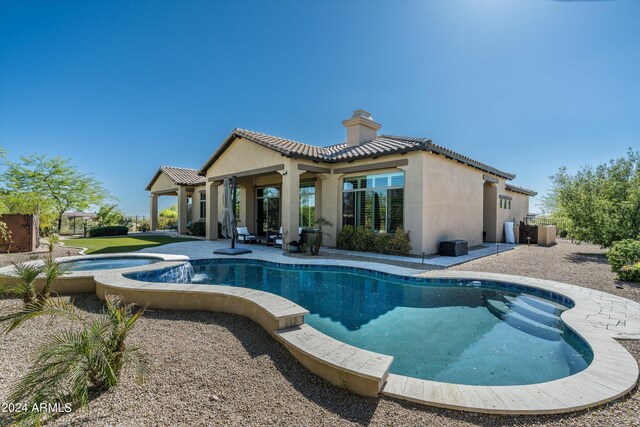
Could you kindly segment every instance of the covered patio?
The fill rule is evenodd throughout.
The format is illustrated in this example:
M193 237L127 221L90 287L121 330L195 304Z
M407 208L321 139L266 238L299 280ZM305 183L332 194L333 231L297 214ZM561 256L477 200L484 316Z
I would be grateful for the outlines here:
M238 227L246 227L253 234L260 237L279 232L281 226L283 240L287 242L298 240L299 228L306 227L313 228L317 217L323 210L320 189L326 179L326 173L331 171L318 167L312 167L313 170L301 169L285 169L285 165L281 163L259 169L243 170L234 173L207 177L206 198L208 206L207 218L218 218L221 210L222 185L225 178L237 177L237 200L235 210ZM207 239L214 240L219 237L217 221L208 221L207 232Z
M198 175L197 170L193 169L162 166L158 170L146 188L150 193L150 210L151 230L154 231L158 230L158 198L162 196L170 196L177 197L178 214L177 229L178 234L187 234L189 222L199 221L200 209L193 209L194 206L199 206L204 201L200 194L204 194L204 177Z

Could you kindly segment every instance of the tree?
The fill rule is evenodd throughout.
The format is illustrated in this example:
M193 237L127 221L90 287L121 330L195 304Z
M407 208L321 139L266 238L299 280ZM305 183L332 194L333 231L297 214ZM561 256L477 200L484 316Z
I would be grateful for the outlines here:
M561 168L552 178L552 186L544 200L547 207L552 215L566 218L570 222L569 234L577 239L589 241L609 247L613 242L627 238L640 239L640 153L629 150L626 157L615 159L605 164L601 164L594 168L590 166L583 167L574 175L570 175L565 168Z
M110 205L104 205L100 207L98 211L96 216L96 220L99 226L113 226L122 225L125 221L125 216L122 211L120 211L116 204Z
M178 214L178 208L176 204L166 208L162 210L159 214L158 223L158 227L161 229L174 226L177 224Z
M71 209L86 210L91 206L101 204L108 196L107 192L99 181L88 174L80 172L76 167L69 164L69 160L59 157L50 158L40 154L36 154L26 157L22 157L20 162L6 162L7 168L0 178L9 192L19 194L30 193L37 194L51 202L57 215L57 229L60 233L63 213Z

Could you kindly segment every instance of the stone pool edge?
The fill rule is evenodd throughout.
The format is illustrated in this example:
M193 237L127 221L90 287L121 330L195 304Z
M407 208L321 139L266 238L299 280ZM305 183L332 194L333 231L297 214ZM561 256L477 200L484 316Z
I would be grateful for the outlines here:
M459 271L430 271L419 276L431 279L487 280L495 282L511 283L553 292L574 300L575 306L560 314L564 323L583 338L591 348L594 356L591 364L582 371L570 376L543 383L512 386L476 386L438 382L391 374L382 390L383 395L402 400L443 408L484 413L522 415L549 414L571 412L595 407L617 399L629 393L637 384L639 373L638 365L634 357L612 337L603 330L595 328L587 319L589 315L600 313L601 307L594 301L573 289L572 285L554 281L494 273Z

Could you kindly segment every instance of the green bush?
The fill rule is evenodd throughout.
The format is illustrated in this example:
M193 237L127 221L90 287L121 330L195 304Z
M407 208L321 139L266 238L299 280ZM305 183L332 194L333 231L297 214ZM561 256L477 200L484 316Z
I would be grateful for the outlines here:
M618 274L620 279L625 281L640 282L640 261L632 265L626 265L620 268Z
M138 226L138 230L142 232L147 232L151 230L151 221L148 219L144 219L140 221Z
M195 222L191 224L190 229L190 233L195 236L200 236L204 237L206 234L206 223L204 222Z
M92 227L89 231L89 237L115 236L126 235L128 234L128 226L106 226L104 227Z
M615 242L606 255L612 268L612 271L617 272L621 280L634 280L623 278L626 277L634 277L634 269L640 261L640 240L630 239L626 239Z
M408 233L399 228L393 234L383 233L375 233L373 230L361 227L344 226L337 236L337 247L341 249L365 252L373 252L396 255L407 255L410 250L410 242Z

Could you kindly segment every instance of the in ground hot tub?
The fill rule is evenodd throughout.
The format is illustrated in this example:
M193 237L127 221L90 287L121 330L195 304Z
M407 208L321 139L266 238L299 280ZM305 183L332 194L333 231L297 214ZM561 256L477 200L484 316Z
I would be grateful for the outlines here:
M83 271L104 270L137 267L156 263L162 261L162 258L148 257L136 257L115 256L111 257L106 257L82 259L70 261L64 261L60 262L67 267L73 272Z

